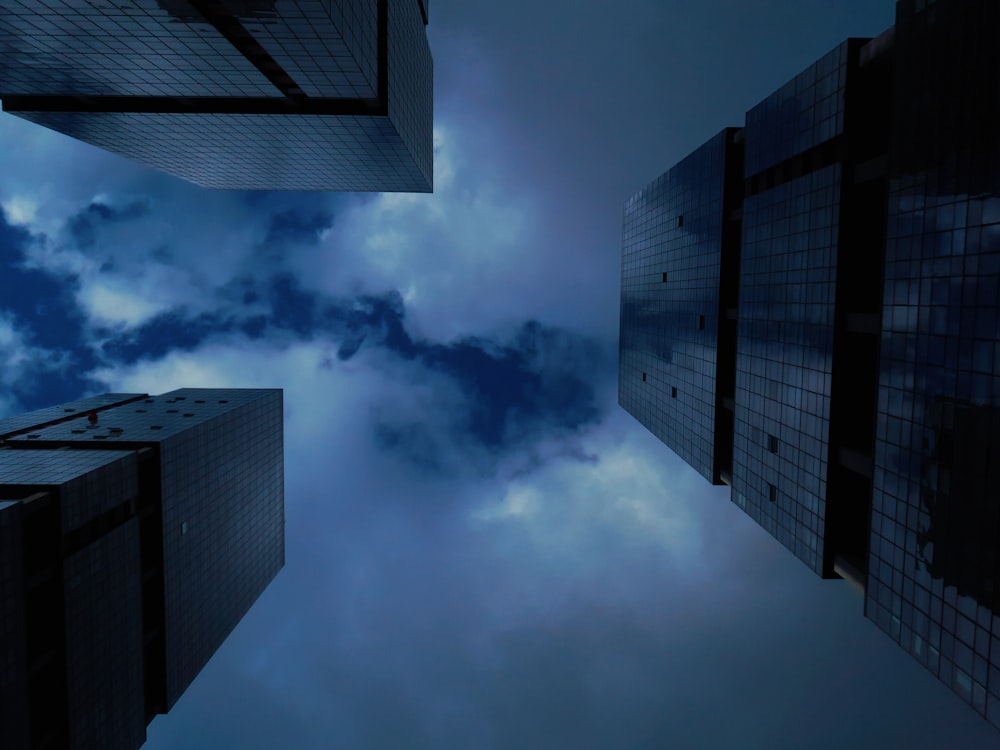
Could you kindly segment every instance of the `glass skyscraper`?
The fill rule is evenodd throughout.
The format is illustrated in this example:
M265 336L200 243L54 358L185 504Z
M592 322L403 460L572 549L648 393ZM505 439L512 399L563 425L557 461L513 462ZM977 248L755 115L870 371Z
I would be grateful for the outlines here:
M993 41L1000 24L1000 8L990 0L899 0L896 25L875 39L848 39L748 112L743 128L727 130L726 158L707 159L719 139L712 140L624 204L619 403L704 476L730 485L733 501L819 575L851 579L865 589L865 615L996 726L1000 724L1000 522L1000 327L1000 56ZM717 301L720 315L699 317ZM719 193L730 195L725 210L719 210ZM711 217L690 225L688 216Z
M284 506L281 390L181 389L162 395L106 394L0 421L0 745L10 749L54 747L133 750L145 741L145 727L155 715L169 710L284 564Z
M433 185L433 70L426 34L428 0L139 0L127 3L96 3L79 0L9 0L0 5L0 97L5 111L210 188L430 192Z

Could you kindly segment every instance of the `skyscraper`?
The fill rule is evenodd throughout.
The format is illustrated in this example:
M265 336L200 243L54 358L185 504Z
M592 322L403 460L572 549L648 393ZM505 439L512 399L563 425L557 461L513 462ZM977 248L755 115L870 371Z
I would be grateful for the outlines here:
M91 748L132 750L145 742L145 728L155 715L169 710L284 564L282 401L281 390L181 389L162 395L106 394L0 421L0 743L5 748Z
M4 0L0 5L0 98L7 112L199 184L211 188L430 192L433 184L433 72L425 30L428 0L140 0L128 3L88 2L81 0Z
M1000 520L1000 340L1000 88L1000 55L991 41L1000 27L1000 8L989 0L899 0L896 25L875 39L848 39L747 113L745 124L706 144L624 204L619 403L711 482L730 484L732 500L820 576L850 578L865 589L865 615L996 726L1000 724Z

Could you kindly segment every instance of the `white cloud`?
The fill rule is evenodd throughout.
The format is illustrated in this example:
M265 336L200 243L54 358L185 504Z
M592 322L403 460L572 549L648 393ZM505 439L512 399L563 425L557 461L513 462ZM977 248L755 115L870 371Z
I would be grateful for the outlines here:
M692 560L701 556L700 524L691 501L694 496L704 494L701 480L685 467L680 470L668 457L663 446L635 429L627 429L629 417L615 410L606 422L585 434L572 451L546 457L536 469L507 483L499 500L478 510L473 517L481 523L520 523L537 540L540 554L567 555L575 558L591 545L595 529L668 550L671 556Z
M507 192L488 162L469 169L470 154L462 154L462 139L444 126L436 131L436 178L434 195L386 194L356 199L323 235L324 249L292 259L299 276L313 287L333 295L344 296L363 290L378 292L393 288L403 291L415 328L432 339L446 340L472 332L507 325L524 317L524 299L518 298L515 281L522 275L531 275L531 248L538 244L532 228L538 218L531 194ZM460 184L456 178L456 159L466 159L465 178Z
M135 290L127 290L121 280L107 281L99 277L89 283L83 283L77 299L92 321L103 325L137 327L164 310L166 306L154 302Z
M35 220L38 209L38 204L32 197L21 195L16 195L4 200L0 200L0 205L10 223L21 225L30 224Z

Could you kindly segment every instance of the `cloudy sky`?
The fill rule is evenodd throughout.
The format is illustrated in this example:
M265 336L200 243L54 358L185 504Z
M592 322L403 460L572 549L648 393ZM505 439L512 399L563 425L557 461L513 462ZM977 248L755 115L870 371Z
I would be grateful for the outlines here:
M285 388L287 566L169 715L151 723L147 748L372 748L917 748L997 746L998 734L863 618L861 595L843 583L820 580L615 405L621 208L629 196L847 36L872 36L893 23L892 0L619 0L480 3L434 0L429 29L436 76L436 192L432 195L251 194L206 191L9 116L0 114L0 416L106 390L162 392L180 386Z

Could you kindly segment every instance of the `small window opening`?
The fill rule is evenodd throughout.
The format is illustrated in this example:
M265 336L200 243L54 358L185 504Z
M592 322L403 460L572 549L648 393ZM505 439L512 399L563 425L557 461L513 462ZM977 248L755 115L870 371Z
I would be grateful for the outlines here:
M776 455L778 451L778 439L776 436L768 434L768 451Z
M661 283L667 281L667 272L663 271L665 272L662 272L661 281Z
M645 382L646 382L647 378L647 375L644 371L642 374L642 381Z
M699 315L698 326L699 326L699 330L705 330L705 316L703 315Z
M682 215L678 215L677 220L677 226L679 227L683 227L684 225L684 216Z
M671 391L671 397L676 399L677 395L677 388L672 386Z
M768 484L769 502L776 502L776 486L772 484Z
M150 429L153 430L158 430L162 429L162 426L160 425L150 425Z

